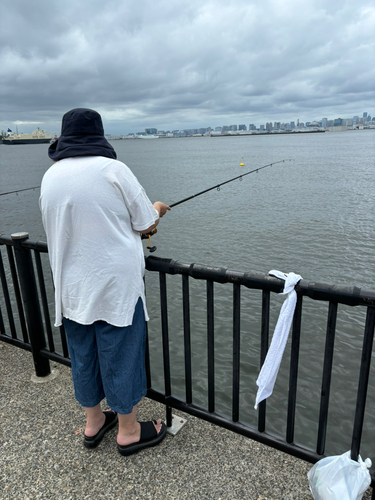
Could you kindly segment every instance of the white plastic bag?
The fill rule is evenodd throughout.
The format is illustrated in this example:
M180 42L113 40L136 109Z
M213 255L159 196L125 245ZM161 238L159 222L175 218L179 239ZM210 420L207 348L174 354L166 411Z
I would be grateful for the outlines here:
M367 458L364 463L359 455L358 462L351 460L350 455L350 450L342 455L323 458L314 465L307 475L309 480L310 490L313 496L314 500L361 500L364 493L371 483L371 477L368 469L372 464L371 460Z

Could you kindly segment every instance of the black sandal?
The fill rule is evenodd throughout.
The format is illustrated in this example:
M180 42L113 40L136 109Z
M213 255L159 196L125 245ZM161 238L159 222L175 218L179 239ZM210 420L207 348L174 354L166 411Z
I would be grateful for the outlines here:
M84 436L84 446L88 448L93 448L97 447L103 438L106 432L111 429L115 426L118 420L117 413L111 410L107 410L102 413L105 415L105 422L102 427L97 434L91 437Z
M145 448L155 446L161 442L165 438L167 430L166 426L162 421L162 428L158 434L156 430L154 424L158 423L155 421L149 421L147 422L140 422L141 430L141 434L140 439L138 442L123 446L118 444L118 450L121 455L125 456L129 456Z

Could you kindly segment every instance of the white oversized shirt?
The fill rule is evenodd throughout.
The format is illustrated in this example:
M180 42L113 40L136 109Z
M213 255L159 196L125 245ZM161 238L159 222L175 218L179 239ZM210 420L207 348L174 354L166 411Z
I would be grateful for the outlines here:
M147 229L155 223L159 215L131 170L121 162L104 157L89 156L59 160L43 176L39 201L46 235L55 289L55 326L62 325L62 316L82 324L90 324L100 319L115 326L131 326L136 303L141 296L143 302L146 320L148 320L143 281L145 265L142 245L139 231Z

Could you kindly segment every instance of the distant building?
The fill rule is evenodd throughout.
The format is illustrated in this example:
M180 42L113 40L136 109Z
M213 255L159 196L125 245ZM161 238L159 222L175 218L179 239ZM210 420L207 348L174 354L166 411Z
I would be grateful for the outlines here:
M230 131L237 131L237 125L230 125L229 128Z
M146 135L156 135L157 133L157 129L155 128L146 128L145 131Z
M328 122L327 118L322 118L322 126L323 128L327 127L327 120Z
M294 121L291 121L290 124L292 130L296 128L295 123Z
M246 125L242 124L240 125L238 126L240 127L238 127L240 131L242 131L240 130L246 131L247 129Z
M222 131L222 127L220 126L216 127L215 128L215 132L221 132Z
M334 119L333 126L342 126L343 124L343 120L340 118L336 118L338 119Z
M260 125L259 129L261 130L265 130L265 126L264 125Z
M184 129L183 131L185 135L194 135L203 134L198 130L200 129ZM206 130L205 128L204 130Z
M226 132L229 131L229 126L223 126L222 128L222 132Z
M256 126L253 124L249 124L249 130L256 130Z

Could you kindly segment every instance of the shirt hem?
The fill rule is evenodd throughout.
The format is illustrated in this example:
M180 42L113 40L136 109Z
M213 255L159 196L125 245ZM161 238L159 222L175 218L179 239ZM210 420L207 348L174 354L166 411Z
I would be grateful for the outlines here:
M142 301L145 319L147 323L149 320L145 299L142 295L138 295L132 308L131 322L123 321L112 321L107 318L103 316L96 317L95 319L83 321L73 317L74 316L63 313L62 316L67 319L75 322L81 325L90 325L98 321L104 321L109 324L116 327L126 327L132 325L134 314L135 308L139 299L143 300ZM56 321L54 325L56 327L62 326L62 320L60 323Z

